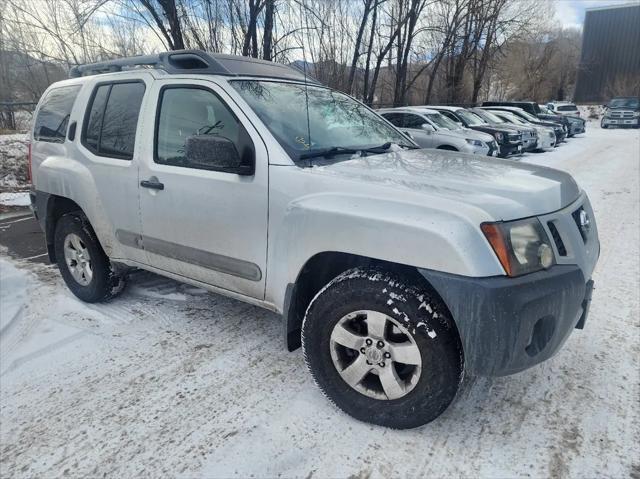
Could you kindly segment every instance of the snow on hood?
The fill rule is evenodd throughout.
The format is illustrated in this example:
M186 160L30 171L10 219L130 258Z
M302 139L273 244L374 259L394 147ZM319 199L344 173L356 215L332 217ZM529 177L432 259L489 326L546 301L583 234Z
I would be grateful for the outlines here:
M580 193L580 188L569 174L551 168L482 156L453 152L422 149L400 151L327 163L313 168L313 173L339 176L344 179L374 184L431 196L435 195L483 208L494 220L507 220L544 214L561 209L576 200Z

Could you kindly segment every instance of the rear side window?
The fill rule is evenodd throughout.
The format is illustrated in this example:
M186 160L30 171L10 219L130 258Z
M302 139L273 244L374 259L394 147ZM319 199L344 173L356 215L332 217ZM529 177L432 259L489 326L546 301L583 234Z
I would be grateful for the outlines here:
M407 128L414 129L418 129L420 128L422 124L426 123L426 121L419 116L418 115L410 114L404 114L404 126Z
M58 143L63 143L66 137L70 114L81 85L73 85L54 89L48 92L42 102L35 121L34 128L34 139L37 141L42 141Z
M574 105L563 105L558 107L558 111L576 111L577 109L578 108Z
M402 128L404 125L402 119L402 115L398 113L384 113L382 116L391 123L395 126L398 127Z
M141 82L127 82L99 85L95 90L86 115L83 139L83 145L97 155L129 160L133 157L136 131L141 103L145 92L145 85Z

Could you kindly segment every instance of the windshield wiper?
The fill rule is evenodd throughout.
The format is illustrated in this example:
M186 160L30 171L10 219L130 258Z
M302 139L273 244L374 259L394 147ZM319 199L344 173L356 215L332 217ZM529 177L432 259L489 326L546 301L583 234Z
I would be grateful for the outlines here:
M350 148L337 146L301 154L300 157L301 160L310 159L320 157L330 157L339 154L373 153L382 153L390 148L392 144L390 141L381 145L367 148ZM416 149L419 147L403 144L399 144L398 146L410 149Z

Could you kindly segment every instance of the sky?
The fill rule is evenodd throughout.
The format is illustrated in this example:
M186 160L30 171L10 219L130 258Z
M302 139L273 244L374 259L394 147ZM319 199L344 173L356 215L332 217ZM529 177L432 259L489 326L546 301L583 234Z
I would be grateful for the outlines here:
M640 0L555 0L555 18L561 23L563 27L575 27L582 28L586 9L590 8L610 6L625 4L640 4Z

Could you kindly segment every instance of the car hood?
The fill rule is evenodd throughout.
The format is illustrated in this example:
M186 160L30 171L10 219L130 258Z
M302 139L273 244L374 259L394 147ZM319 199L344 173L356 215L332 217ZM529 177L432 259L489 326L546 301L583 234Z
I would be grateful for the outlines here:
M577 199L580 193L579 187L569 174L546 167L455 152L445 152L424 149L420 150L405 150L317 165L312 168L312 173L335 176L361 184L372 184L371 194L381 198L389 192L382 192L382 187L395 189L400 193L423 195L425 204L429 204L429 199L436 196L482 209L486 212L490 220L509 220L540 215L559 210ZM394 200L401 200L399 196L393 196Z
M466 128L455 130L450 130L442 129L438 130L438 133L462 139L471 139L478 140L486 142L490 142L494 140L494 137L490 134Z

